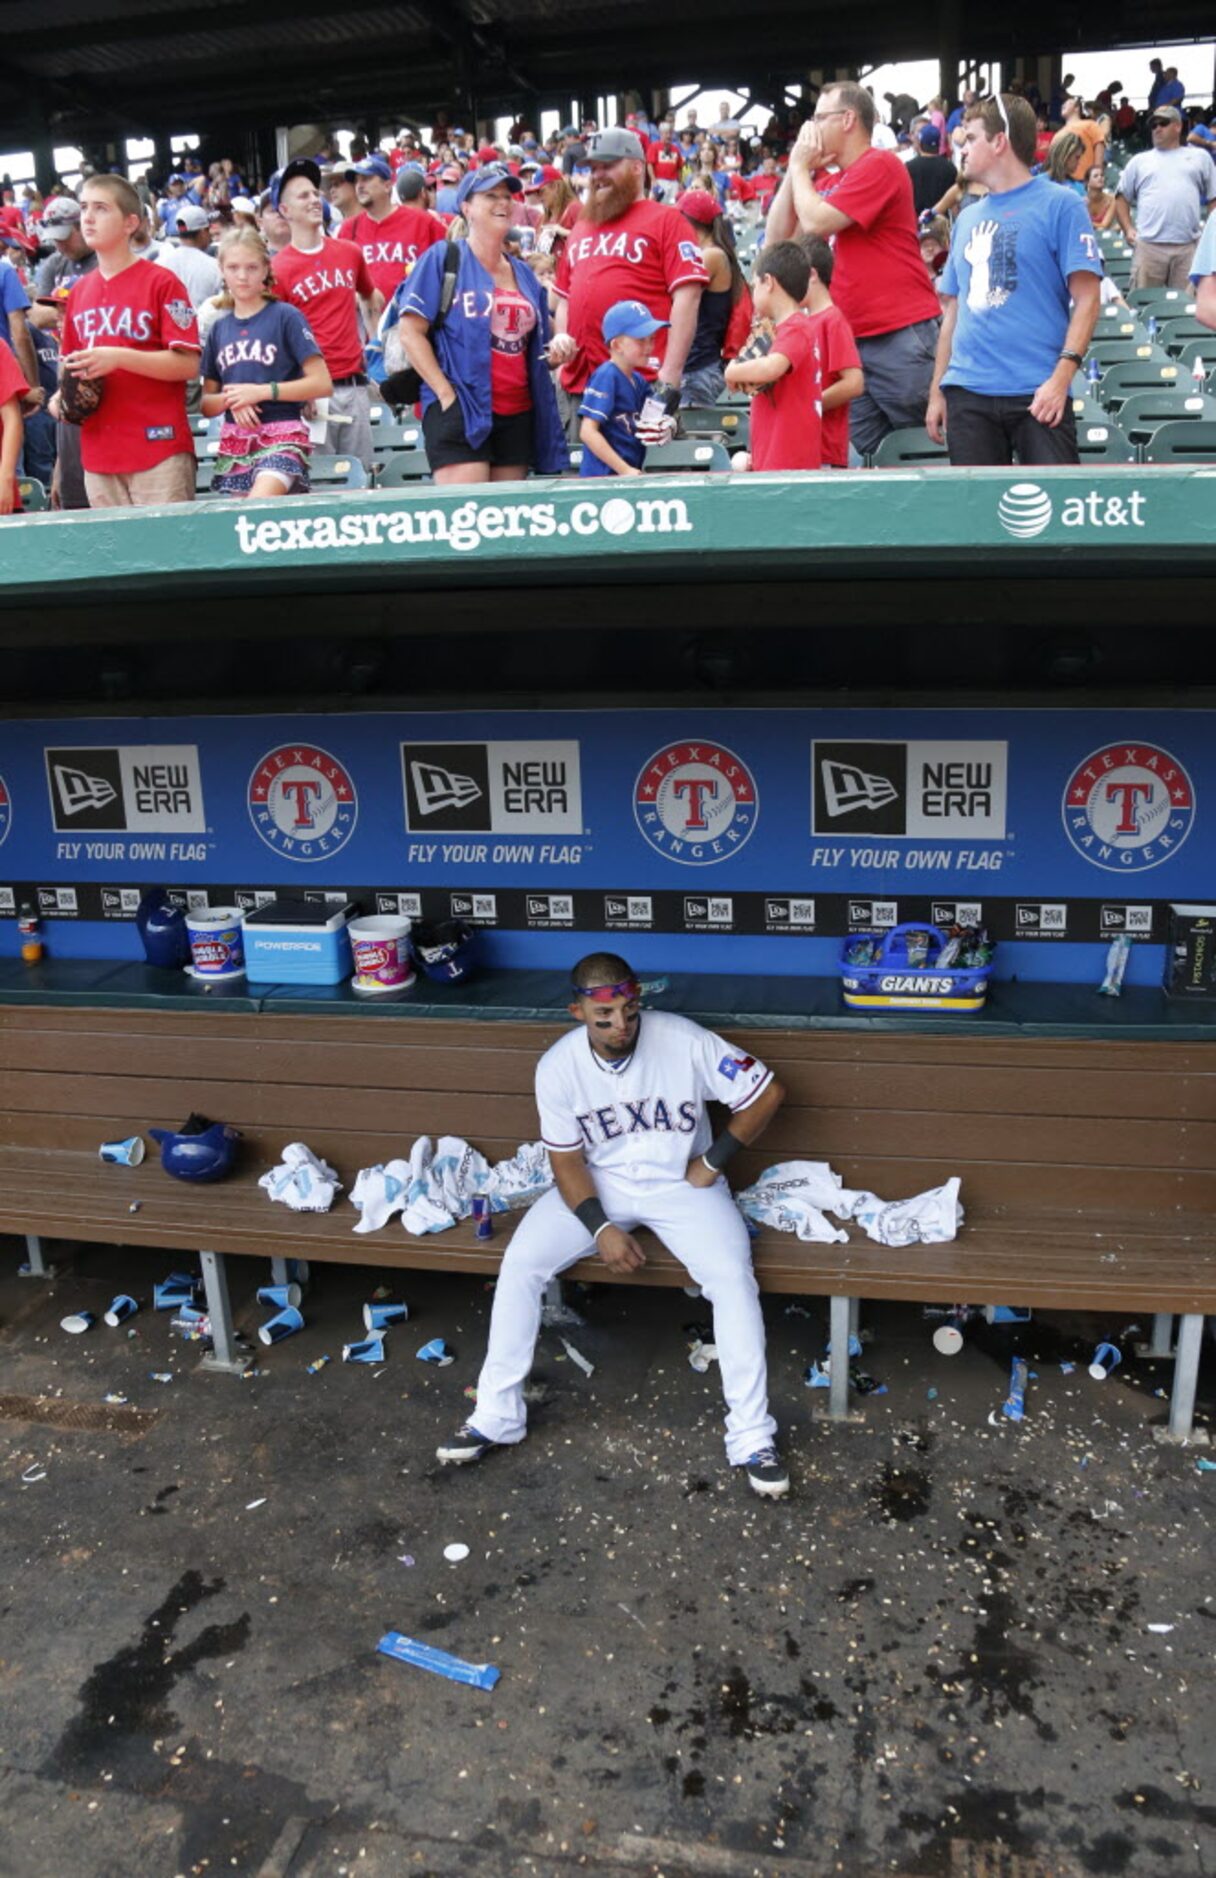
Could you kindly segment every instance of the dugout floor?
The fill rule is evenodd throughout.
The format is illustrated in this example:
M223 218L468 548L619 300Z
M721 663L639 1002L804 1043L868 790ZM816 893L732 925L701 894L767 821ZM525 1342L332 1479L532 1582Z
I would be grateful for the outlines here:
M1216 1644L1216 1475L1151 1437L1169 1368L1131 1360L1104 1386L1059 1369L1125 1321L1044 1319L1016 1331L970 1326L961 1356L937 1357L918 1309L874 1308L863 1365L889 1392L866 1399L863 1425L831 1430L802 1370L822 1345L824 1306L803 1318L769 1298L771 1385L797 1484L791 1503L761 1505L721 1463L717 1374L691 1370L682 1327L704 1309L682 1295L600 1288L579 1297L587 1325L565 1333L596 1369L585 1379L551 1331L541 1338L534 1433L524 1446L464 1472L439 1469L431 1450L468 1412L490 1301L481 1282L404 1274L413 1321L393 1334L382 1371L343 1367L338 1358L382 1272L322 1268L306 1302L307 1330L260 1358L263 1375L244 1381L200 1373L197 1353L146 1307L131 1328L65 1336L58 1319L128 1289L141 1297L180 1260L106 1248L56 1249L62 1275L50 1286L16 1277L17 1242L0 1244L0 1873L5 1878L386 1878L415 1873L841 1878L1185 1878L1216 1869L1216 1725L1210 1689ZM375 1654L389 1627L503 1671L494 1693L457 1686ZM1034 1359L1025 1423L991 1427L1018 1346ZM231 1261L237 1318L252 1333L264 1266ZM1206 1345L1198 1425L1216 1412L1216 1348ZM451 1368L427 1369L413 1352L436 1335L459 1352Z

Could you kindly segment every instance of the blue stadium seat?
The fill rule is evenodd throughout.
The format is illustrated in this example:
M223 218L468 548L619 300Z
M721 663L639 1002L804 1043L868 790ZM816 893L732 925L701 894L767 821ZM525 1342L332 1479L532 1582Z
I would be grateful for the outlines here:
M369 477L361 462L353 456L317 454L311 457L309 467L311 488L339 486L355 489L368 487Z
M1162 424L1216 419L1216 398L1201 394L1194 394L1185 388L1146 390L1131 394L1121 405L1118 414L1118 425L1133 443L1146 444Z
M1167 422L1158 428L1143 449L1143 459L1146 463L1199 464L1216 464L1216 421L1208 419Z
M47 490L43 483L35 478L20 475L17 479L18 492L23 509L28 512L34 512L46 510L50 504Z
M934 442L922 426L894 429L882 439L872 459L873 467L881 469L898 467L948 465L949 461L947 447Z
M377 459L376 487L385 488L398 488L431 479L431 472L428 458L423 448L397 450Z

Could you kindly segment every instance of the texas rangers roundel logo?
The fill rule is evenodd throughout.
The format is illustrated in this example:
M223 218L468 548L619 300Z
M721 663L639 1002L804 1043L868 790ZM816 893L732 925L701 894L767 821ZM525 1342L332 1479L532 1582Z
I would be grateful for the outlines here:
M0 775L0 846L5 840L10 830L12 819L12 807L11 798L4 778Z
M356 826L358 803L354 784L346 768L330 753L310 743L281 745L268 751L252 771L247 792L248 806L255 830L265 844L282 857L306 863L328 859L345 846Z
M758 817L758 794L752 772L735 753L714 741L679 740L657 750L641 769L634 787L634 814L641 835L664 857L685 865L701 866L721 862L740 850L754 831Z
M1071 843L1086 860L1108 871L1126 874L1142 873L1170 858L1190 834L1195 814L1195 795L1190 776L1176 758L1153 744L1130 742L1098 748L1077 767L1070 779L1062 803L1063 825Z

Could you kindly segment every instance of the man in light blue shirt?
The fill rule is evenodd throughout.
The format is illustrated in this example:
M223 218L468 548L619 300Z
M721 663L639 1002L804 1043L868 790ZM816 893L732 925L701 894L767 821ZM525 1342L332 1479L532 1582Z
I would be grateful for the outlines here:
M1190 279L1196 290L1196 315L1199 320L1216 331L1216 216L1209 217L1192 262ZM1216 357L1216 338L1213 342L1213 356Z
M964 465L1055 464L1078 462L1070 389L1097 321L1102 264L1085 203L1075 192L1030 173L1035 157L1036 119L1028 102L1005 93L974 107L964 121L964 165L968 181L987 183L990 193L959 214L942 280L943 318L926 421L931 438L948 446L951 463Z
M1153 147L1132 157L1122 173L1115 198L1115 216L1127 239L1134 242L1131 287L1186 287L1205 212L1216 199L1216 164L1206 151L1183 142L1184 126L1180 111L1171 104L1158 104L1149 119ZM1137 210L1134 228L1131 213L1132 205Z

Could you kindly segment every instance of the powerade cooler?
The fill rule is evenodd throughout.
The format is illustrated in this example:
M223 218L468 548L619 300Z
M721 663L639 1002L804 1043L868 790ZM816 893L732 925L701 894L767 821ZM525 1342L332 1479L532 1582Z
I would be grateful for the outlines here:
M326 985L338 984L352 975L353 965L347 922L358 913L353 903L339 907L322 902L278 897L242 918L247 980L271 983Z

